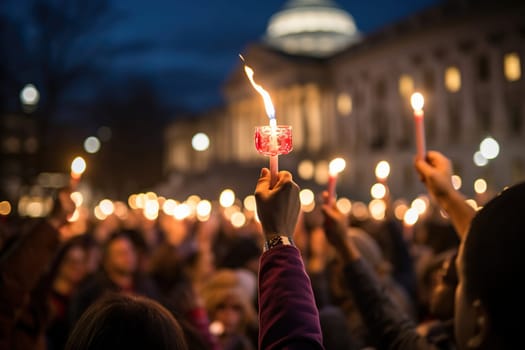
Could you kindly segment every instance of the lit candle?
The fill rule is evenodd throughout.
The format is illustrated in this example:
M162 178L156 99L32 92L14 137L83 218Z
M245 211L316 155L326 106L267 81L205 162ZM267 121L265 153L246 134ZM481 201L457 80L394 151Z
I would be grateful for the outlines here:
M270 141L270 150L273 154L269 156L270 158L270 163L269 165L271 177L270 185L271 189L277 181L278 175L278 157L279 149L277 129L277 122L275 116L275 110L270 96L268 92L260 85L255 82L253 78L254 72L252 68L245 64L244 65L244 69L247 76L255 90L262 96L264 102L266 113L269 119L269 125L271 130ZM245 62L243 57L240 54L239 56L243 62Z
M345 169L346 163L344 159L340 158L334 158L329 164L329 176L327 188L328 194L328 204L334 203L336 195L336 191L335 191L338 174Z
M424 102L424 98L422 94L418 92L411 95L411 105L414 110L415 132L417 155L417 159L425 159L426 151L425 139L424 120L424 114L423 110Z
M378 181L382 183L386 182L390 172L390 166L388 162L384 160L377 163L375 170L375 174Z
M77 187L81 177L84 172L85 172L86 168L86 164L85 160L81 157L77 157L72 161L71 165L71 169L70 184L72 190L73 190Z

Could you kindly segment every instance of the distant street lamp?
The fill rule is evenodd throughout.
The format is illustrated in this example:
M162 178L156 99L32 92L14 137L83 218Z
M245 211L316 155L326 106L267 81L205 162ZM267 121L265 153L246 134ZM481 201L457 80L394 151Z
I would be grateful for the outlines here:
M192 141L192 146L194 150L199 151L204 151L208 149L210 144L210 141L208 136L204 133L198 133L193 136Z
M22 104L32 106L32 105L36 105L39 101L40 95L38 91L34 85L32 84L27 84L22 90L20 94L20 99L22 103Z

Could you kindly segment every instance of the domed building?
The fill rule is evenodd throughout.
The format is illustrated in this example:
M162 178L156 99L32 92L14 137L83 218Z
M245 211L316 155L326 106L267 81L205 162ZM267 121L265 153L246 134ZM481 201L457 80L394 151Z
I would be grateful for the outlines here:
M413 165L415 151L413 114L409 100L413 91L421 91L425 97L425 119L427 148L441 151L452 159L455 173L463 178L463 192L470 196L476 196L472 185L477 178L485 179L490 190L497 192L505 186L525 180L525 81L524 77L525 37L525 2L517 0L447 0L366 36L360 35L350 14L326 0L291 0L270 19L265 37L259 42L251 43L242 55L255 72L255 80L268 91L274 103L278 123L293 127L293 152L280 158L280 167L292 172L301 187L319 191L326 186L328 161L338 155L347 159L347 167L338 182L338 194L364 201L370 201L370 188L376 181L374 169L379 160L388 160L392 166L389 181L392 197L408 196L412 198L427 191L417 178ZM242 195L251 193L260 167L267 164L267 159L256 152L254 145L254 127L268 123L262 100L248 82L241 61L223 87L226 102L223 107L204 113L199 119L174 122L166 131L166 172L173 176L163 187L172 194L200 193L211 196L220 192L220 186L228 184ZM495 138L501 149L497 158L479 162L480 141L489 136ZM191 149L191 136L204 131L210 138L210 148L203 153Z
M360 37L353 19L351 15L337 6L332 0L290 0L285 4L283 9L271 17L267 30L265 40L268 44L287 53L315 57L329 57L358 41Z

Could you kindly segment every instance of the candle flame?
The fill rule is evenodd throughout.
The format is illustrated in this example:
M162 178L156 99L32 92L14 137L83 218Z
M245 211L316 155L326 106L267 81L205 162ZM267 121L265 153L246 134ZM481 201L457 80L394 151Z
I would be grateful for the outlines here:
M418 92L415 92L411 97L411 102L412 108L416 111L422 111L424 104L424 98L422 94Z
M71 165L71 171L73 175L80 176L86 169L86 164L85 160L81 157L76 157L73 161Z
M329 172L332 176L336 175L344 170L346 166L346 163L344 159L340 158L334 158L329 164Z
M242 55L238 55L244 63L244 69L247 76L255 90L262 96L264 102L266 113L270 120L275 120L275 110L270 96L268 92L260 85L255 82L253 77L254 73L253 69L246 64L244 59Z

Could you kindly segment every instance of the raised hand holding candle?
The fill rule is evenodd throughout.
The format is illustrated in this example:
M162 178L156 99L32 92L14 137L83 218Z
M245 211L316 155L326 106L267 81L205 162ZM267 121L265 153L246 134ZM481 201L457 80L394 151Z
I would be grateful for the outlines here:
M72 190L76 189L83 173L85 172L86 168L86 164L85 160L81 157L79 156L74 159L71 164L70 182L70 186Z
M275 116L275 110L269 94L264 88L255 82L253 78L254 72L252 68L245 64L244 67L245 73L253 87L262 97L264 102L266 113L269 119L269 127L256 127L255 141L256 147L259 153L266 155L270 157L270 163L269 165L271 177L270 186L273 187L277 181L278 177L278 155L282 154L286 154L290 152L292 148L291 133L291 126L278 126ZM239 55L242 61L245 62L243 57Z
M424 98L422 94L418 92L411 95L411 105L414 110L415 132L417 155L417 159L425 159L426 151L425 133L424 122L424 114L423 110L424 102Z
M334 158L329 164L329 176L327 188L328 194L328 204L331 204L335 202L336 192L335 190L338 176L338 174L344 170L346 166L345 160L341 158Z

